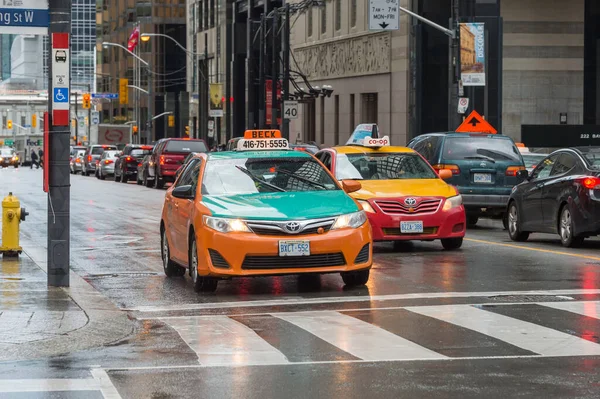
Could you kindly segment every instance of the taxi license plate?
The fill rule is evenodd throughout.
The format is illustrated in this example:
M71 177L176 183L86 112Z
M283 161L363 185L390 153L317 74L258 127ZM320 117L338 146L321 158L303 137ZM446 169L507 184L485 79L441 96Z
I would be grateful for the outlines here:
M310 256L310 241L306 240L280 240L279 243L279 256Z
M477 183L492 183L492 181L491 174L485 173L474 173L474 182Z
M423 222L421 221L402 221L400 224L400 229L401 233L423 233Z

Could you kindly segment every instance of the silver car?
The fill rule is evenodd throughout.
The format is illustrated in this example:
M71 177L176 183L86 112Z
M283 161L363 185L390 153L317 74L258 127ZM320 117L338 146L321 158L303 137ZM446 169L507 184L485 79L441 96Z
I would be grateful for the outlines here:
M105 180L107 176L113 176L115 169L115 162L118 158L120 156L121 152L117 150L108 150L103 152L100 158L98 169L98 179Z
M86 150L76 150L71 159L70 164L71 173L75 174L79 173L83 173L84 159L84 157Z

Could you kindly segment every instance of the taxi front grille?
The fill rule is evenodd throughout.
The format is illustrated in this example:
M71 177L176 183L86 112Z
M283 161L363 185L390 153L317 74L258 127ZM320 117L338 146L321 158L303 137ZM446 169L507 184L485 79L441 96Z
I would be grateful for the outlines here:
M291 256L286 256L282 257L278 256L270 256L248 255L245 258L242 264L242 269L250 269L254 270L267 269L304 268L329 267L338 266L342 266L346 264L343 253L315 254L307 256L299 256L295 257Z
M424 199L418 204L412 207L406 205L402 203L395 201L386 201L378 200L374 201L377 206L385 213L391 214L395 214L416 215L426 213L432 213L437 211L441 202L441 199Z
M319 227L308 227L298 233L290 233L285 231L281 229L275 229L256 227L251 227L251 230L255 233L259 235L303 235L318 234ZM323 232L326 232L330 230L333 223L332 223L327 226L320 226L323 228Z
M369 255L370 245L369 243L363 246L363 247L357 256L354 263L356 264L360 264L365 263L369 260Z
M383 234L386 236L397 236L408 235L412 236L425 235L432 235L437 233L438 229L438 227L424 227L422 233L402 233L400 228L383 228Z
M298 231L289 231L285 226L290 222L266 221L248 221L246 222L248 226L255 234L262 235L281 236L296 235L303 235L318 234L319 229L323 228L323 233L329 231L335 222L335 218L330 218L326 219L318 219L295 222L298 226Z

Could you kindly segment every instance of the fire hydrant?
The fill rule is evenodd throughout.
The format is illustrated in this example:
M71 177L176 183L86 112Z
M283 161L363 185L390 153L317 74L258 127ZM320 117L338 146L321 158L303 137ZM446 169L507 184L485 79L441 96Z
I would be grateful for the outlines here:
M29 215L24 208L21 208L19 199L12 195L11 191L8 196L3 199L2 204L2 242L0 248L0 252L5 256L17 256L23 251L19 243L19 232L20 222L25 220L26 216Z

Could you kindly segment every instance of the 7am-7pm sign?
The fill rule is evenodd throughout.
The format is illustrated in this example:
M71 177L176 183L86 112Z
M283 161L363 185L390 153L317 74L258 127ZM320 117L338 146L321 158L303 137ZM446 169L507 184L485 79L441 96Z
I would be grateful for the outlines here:
M48 32L49 19L48 0L0 0L0 34L25 34L46 35Z

